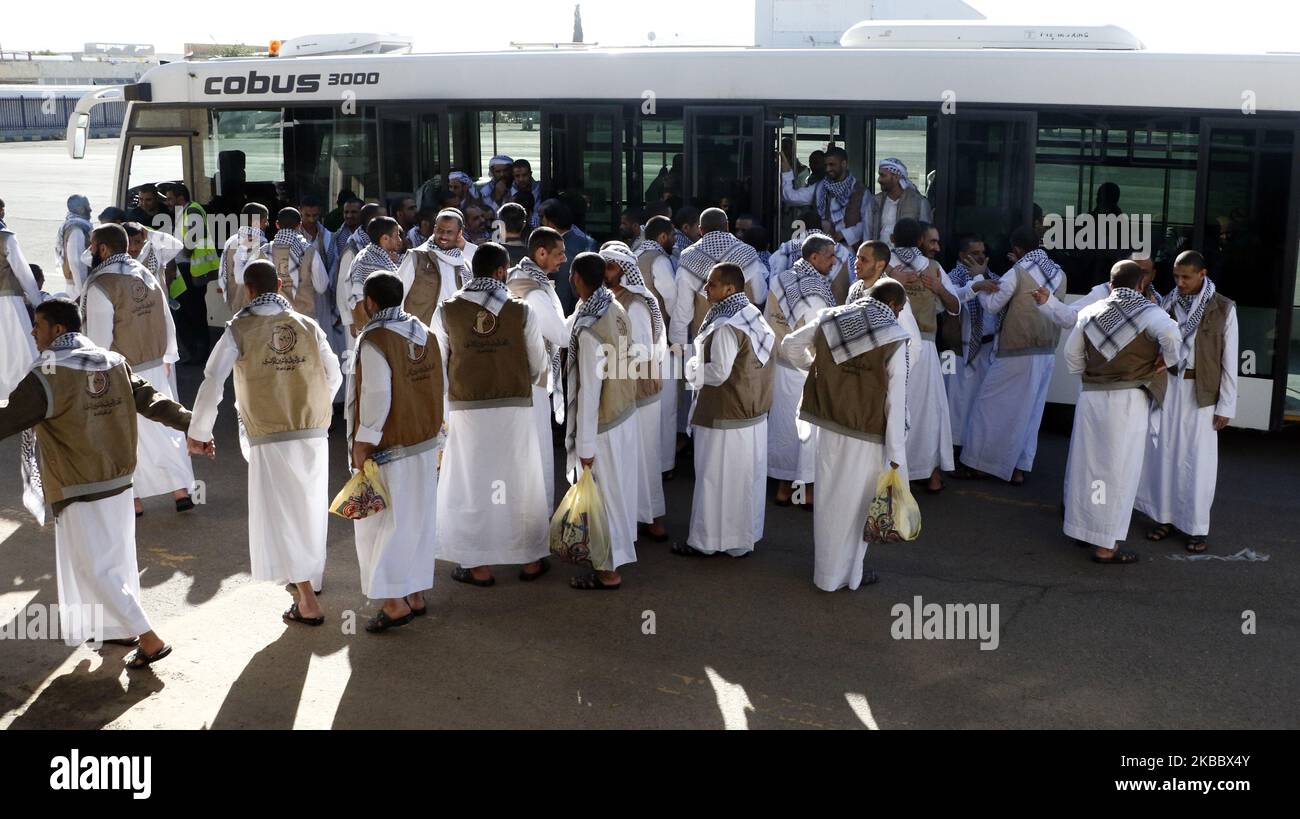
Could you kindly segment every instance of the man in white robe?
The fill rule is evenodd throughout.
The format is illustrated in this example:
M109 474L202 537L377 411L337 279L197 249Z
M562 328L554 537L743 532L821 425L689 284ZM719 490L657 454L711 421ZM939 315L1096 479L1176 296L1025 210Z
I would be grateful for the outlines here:
M806 223L805 228L819 228L831 235L834 240L850 248L869 236L864 236L861 218L864 201L871 199L865 186L850 172L847 153L842 147L834 146L825 150L825 176L814 184L795 188L794 173L784 152L779 152L782 187L782 204L786 206L799 205L811 206L818 215L817 223Z
M1137 553L1117 548L1128 532L1146 450L1145 440L1159 420L1161 389L1158 383L1165 367L1175 371L1180 362L1182 338L1176 322L1136 290L1143 273L1132 261L1121 261L1112 268L1110 296L1085 308L1066 342L1064 357L1071 372L1082 374L1083 388L1076 408L1066 471L1066 506L1064 533L1084 545L1092 545L1094 562L1121 565L1138 561Z
M688 540L673 544L672 553L684 556L711 555L724 552L734 557L746 557L763 535L766 502L767 452L767 415L772 401L774 332L744 293L744 273L736 264L724 263L714 266L705 285L711 305L696 339L696 354L687 364L686 373L695 392L690 412L695 456L695 480Z
M1164 299L1161 306L1178 324L1182 341L1182 365L1177 371L1170 366L1158 437L1147 441L1143 475L1135 507L1159 524L1146 538L1161 541L1176 529L1186 535L1186 551L1197 553L1205 551L1217 479L1218 434L1234 416L1238 391L1239 334L1235 303L1218 293L1199 252L1188 250L1178 256L1173 269L1177 288Z
M699 216L701 238L682 251L676 274L676 294L674 308L670 323L670 343L685 347L699 327L710 302L705 295L705 286L711 270L719 263L731 263L741 268L744 278L743 291L754 305L766 305L769 271L755 250L730 233L728 218L725 212L717 208L708 208Z
M802 243L810 235L829 235L817 227L819 220L815 209L809 208L801 213L799 221L803 224L809 226L794 238L782 243L766 260L770 271L769 284L772 278L786 270L792 269L796 261L802 258ZM847 299L847 292L854 280L855 251L843 243L835 242L835 255L838 263L827 276L836 300L836 304L843 304Z
M961 350L957 351L952 372L943 374L948 398L953 442L955 447L962 447L970 409L982 382L992 363L997 317L985 314L977 295L982 292L990 293L997 290L996 274L989 271L985 243L971 233L958 239L958 262L949 273L961 305Z
M473 279L435 309L431 326L443 358L447 384L447 439L442 462L438 503L438 556L459 564L452 573L453 580L484 588L496 584L491 568L495 564L523 565L521 578L533 580L549 570L549 523L536 424L532 408L533 384L549 365L539 323L526 303L511 296L505 285L509 262L508 252L496 243L484 243L471 261Z
M166 295L157 279L127 252L129 245L125 229L114 223L93 230L89 244L94 265L84 282L82 299L83 331L97 346L122 354L137 374L174 401L172 370L179 357L174 326ZM133 489L136 516L143 514L141 499L171 492L178 513L195 509L189 494L195 478L183 434L148 420L138 423L138 454Z
M357 362L347 407L352 469L360 471L367 460L374 459L389 497L388 508L353 522L363 594L373 600L384 600L380 610L365 626L372 634L405 624L427 612L423 594L434 584L438 466L445 391L441 355L427 326L401 309L404 295L398 277L377 271L365 281L363 307L369 318L358 338Z
M243 270L247 304L227 325L205 367L205 378L197 393L188 441L192 453L210 444L227 377L235 376L235 404L240 420L240 445L248 462L249 544L252 579L296 586L297 599L282 616L285 621L318 627L325 621L316 593L321 589L325 564L329 501L327 432L332 416L332 398L342 381L340 366L324 333L311 317L301 315L279 294L280 278L271 262L256 259Z
M670 217L659 215L650 218L645 225L645 239L637 249L637 260L643 279L659 300L660 311L665 321L665 333L671 338L671 317L674 313L677 293L675 271L671 256L674 237L674 229ZM661 374L664 382L660 397L661 430L660 435L660 460L666 480L673 478L678 448L678 400L682 385L682 349L675 345L668 349Z
M310 196L304 196L299 206L300 222L298 231L311 246L325 268L326 289L315 298L315 318L317 323L326 334L332 349L340 356L347 347L342 334L334 285L335 279L332 269L333 261L330 250L333 245L333 233L321 223L321 205L319 200Z
M940 473L954 469L951 421L936 340L939 316L944 313L956 317L960 309L956 288L942 267L920 247L926 236L919 221L905 217L896 223L892 236L894 247L890 276L903 284L908 293L911 315L900 318L900 323L912 333L911 370L907 385L907 404L909 415L907 437L908 480L928 480L926 492L937 495L944 487Z
M425 243L414 248L403 257L397 272L407 295L406 310L424 321L426 313L430 321L436 305L451 297L472 278L471 265L477 246L466 241L463 234L464 218L457 210L449 208L438 212L434 220L433 234ZM421 289L417 284L417 269L424 262L436 269L438 288L436 299L429 297L420 298Z
M662 519L667 510L663 488L663 467L660 454L662 396L665 390L662 370L666 349L666 331L658 300L644 281L635 256L626 244L614 241L605 243L600 252L605 262L605 286L626 311L630 325L629 377L636 381L636 419L639 441L637 449L637 528L656 542L666 542L669 536Z
M169 288L171 280L177 275L176 260L184 249L183 242L165 231L151 230L140 223L127 221L122 225L128 235L128 253L154 275L166 294Z
M67 213L58 230L55 246L55 256L61 268L61 272L68 284L65 292L69 298L76 300L80 297L89 266L84 256L87 250L91 232L93 228L90 222L91 208L88 199L81 195L73 195L67 198Z
M778 480L775 502L778 506L789 506L797 488L799 497L795 499L805 509L812 510L817 447L817 430L809 424L798 422L798 409L803 396L806 373L781 352L781 340L788 334L813 321L818 313L837 304L829 277L840 264L836 254L837 243L824 233L809 234L802 243L801 256L787 269L773 276L764 314L776 337L772 408L768 418L768 477Z
M42 526L49 511L55 519L55 550L60 634L70 647L88 641L139 647L125 665L140 669L166 657L172 650L156 633L141 604L135 533L129 490L135 466L135 426L137 414L184 432L190 423L189 412L134 373L121 355L100 348L81 333L78 306L66 299L50 299L37 307L33 334L42 358L0 407L0 440L22 431L21 455L24 505Z
M611 551L609 562L570 579L570 587L579 590L615 590L621 587L620 567L635 562L638 508L638 454L642 444L636 412L636 381L631 376L632 328L627 313L605 286L606 260L594 252L578 253L570 267L570 283L579 300L569 322L571 333L566 370L566 399L569 404L566 433L567 472L576 483L580 469L590 468L604 509Z
M217 292L225 301L232 315L239 312L246 303L247 292L244 286L244 271L251 262L264 258L263 251L267 241L265 232L269 224L269 210L259 203L248 203L242 208L240 217L243 224L226 241L221 252L219 274L217 280Z
M806 422L818 426L817 467L823 488L814 511L814 584L825 592L873 584L879 579L874 571L864 571L863 564L869 545L863 538L865 523L878 480L886 468L906 470L905 432L909 334L896 320L908 300L902 285L885 278L858 300L822 313L783 339L782 352L805 372L816 365L800 415Z
M42 302L43 298L33 273L22 252L17 238L11 229L0 227L0 346L4 347L0 359L0 400L4 399L28 373L38 353L32 338L32 328L27 306L34 308Z
M560 352L567 344L570 335L555 287L553 277L566 260L563 237L552 228L538 227L529 236L528 255L507 274L506 285L511 294L528 304L530 320L536 321L545 345L547 366L532 387L532 414L535 421L544 483L547 515L553 514L556 500L555 487L554 443L552 432L552 417L560 424L564 421L563 377L560 368Z
M1039 245L1039 238L1032 228L1019 228L1011 235L1013 266L998 279L998 289L977 294L986 317L999 316L994 358L970 408L960 460L964 467L956 477L975 478L988 473L1014 485L1024 484L1024 473L1032 470L1038 439L1038 432L1050 382L1061 326L1057 319L1041 310L1032 293L1043 286L1060 298L1066 291L1066 276Z

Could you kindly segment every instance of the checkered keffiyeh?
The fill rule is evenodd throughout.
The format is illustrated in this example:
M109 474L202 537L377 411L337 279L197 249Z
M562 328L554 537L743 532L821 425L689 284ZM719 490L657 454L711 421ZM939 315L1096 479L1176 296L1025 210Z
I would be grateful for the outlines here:
M83 323L87 316L87 307L91 284L103 277L109 275L124 275L133 276L139 279L149 286L154 286L157 282L152 272L136 259L127 253L118 253L107 258L94 267L87 275L79 301L79 308Z
M602 286L590 296L579 303L574 315L565 370L566 376L566 451L572 456L576 448L576 427L577 417L576 406L580 389L579 340L581 331L591 327L603 317L614 301L613 292Z
M828 179L824 179L817 183L817 189L815 193L815 207L821 216L836 225L843 224L845 210L858 184L857 179L850 173L840 180L834 182Z
M1200 293L1188 295L1182 295L1175 289L1161 301L1161 307L1178 322L1182 340L1182 357L1185 362L1192 350L1193 338L1202 320L1206 307L1216 292L1215 284L1206 276Z
M1016 266L1030 273L1042 285L1052 292L1056 291L1060 278L1064 276L1062 269L1054 262L1042 248L1036 248L1023 256L1017 261Z
M552 404L558 422L562 423L564 419L564 403L557 399L562 387L561 348L549 341L544 341L550 356L550 365L552 378L551 382L554 388ZM554 286L550 278L531 257L525 256L520 262L515 269L520 271L546 290L552 300L558 304L558 298L555 293Z
M892 309L885 303L867 295L857 300L824 313L820 325L836 363L841 364L850 359L893 341L909 342L910 336L898 321Z
M652 339L657 342L663 335L664 321L657 299L646 285L635 256L625 244L610 242L599 253L607 261L613 261L622 271L621 284L625 289L640 296L646 303L652 318Z
M372 329L379 328L385 328L394 332L418 346L422 347L427 345L428 332L424 325L414 316L407 312L399 305L394 307L384 308L372 315L363 328L362 335Z
M774 347L775 333L763 317L761 311L751 303L743 292L738 292L711 306L705 316L695 340L697 350L703 350L708 336L717 329L728 324L744 332L749 338L760 364L765 366Z
M724 262L734 263L743 270L758 259L757 251L731 234L720 230L710 232L682 252L679 261L679 271L685 269L696 281L696 291L701 290L706 282L711 269L717 264Z
M270 292L258 295L242 308L235 316L238 317L247 314L253 314L256 308L264 306L276 306L280 311L285 312L293 310L291 303L284 297L277 292Z
M906 267L910 269L914 268L914 262L918 259L923 259L923 254L919 248L911 247L895 247L892 252L895 257Z
M388 252L376 243L369 243L362 252L355 256L349 274L349 280L354 286L362 287L369 276L373 273L379 271L386 271L397 275L399 264L392 259Z
M804 259L798 259L791 270L780 273L772 282L771 290L787 321L793 327L797 322L797 307L802 304L813 308L812 299L817 298L822 300L826 306L834 306L836 301L828 279L809 262Z
M1141 330L1138 319L1146 309L1160 309L1144 296L1131 288L1120 287L1113 289L1109 297L1102 302L1107 308L1086 319L1084 327L1087 338L1100 353L1109 361L1135 339Z
M966 346L966 365L972 365L981 347L984 334L984 311L977 294L965 303L970 315L970 339ZM965 264L959 261L949 273L950 278L959 289L970 283L973 277ZM998 275L986 270L986 279L996 281Z
M486 296L482 306L494 315L498 315L501 309L509 298L509 292L504 283L490 276L473 277L461 288L461 292L472 293L482 293Z

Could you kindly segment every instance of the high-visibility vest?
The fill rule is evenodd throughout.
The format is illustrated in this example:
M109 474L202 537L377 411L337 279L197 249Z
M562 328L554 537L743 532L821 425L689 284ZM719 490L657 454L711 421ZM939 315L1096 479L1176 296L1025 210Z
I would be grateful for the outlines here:
M220 265L220 257L206 232L207 216L205 209L196 202L190 202L186 207L184 213L185 223L182 227L182 237L188 235L188 217L192 212L199 217L201 226L194 247L190 250L189 277L191 281L202 277L217 270ZM185 293L189 285L185 277L179 272L169 287L169 293L174 300Z

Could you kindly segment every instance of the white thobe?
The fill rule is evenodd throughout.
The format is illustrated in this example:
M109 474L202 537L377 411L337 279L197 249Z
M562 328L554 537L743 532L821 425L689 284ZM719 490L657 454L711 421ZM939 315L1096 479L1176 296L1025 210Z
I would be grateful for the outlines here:
M113 640L135 637L152 630L150 620L142 608L136 548L136 528L131 492L124 491L103 499L71 503L62 509L55 521L56 571L59 605L75 613L102 611L102 630L94 634L95 616L60 616L60 632L67 645L76 646L90 639Z
M815 205L820 189L829 180L820 180L812 185L795 186L795 175L793 170L788 170L781 173L782 197L782 204L786 206ZM855 245L862 239L863 222L851 227L845 227L842 216L840 220L834 224L834 230L840 232L846 245ZM788 270L795 260L788 260L788 265L780 268L773 266L773 270ZM870 199L870 193L868 189L863 194L864 203ZM821 227L821 225L809 225L808 227Z
M88 245L88 234L78 229L69 229L64 240L64 257L72 274L72 280L68 283L67 296L75 302L80 298L89 270L82 257Z
M555 484L554 443L552 433L553 406L552 395L556 387L550 367L550 357L545 361L546 385L540 386L534 383L532 387L532 414L537 430L537 439L545 491L546 508L548 516L553 513L556 501ZM548 285L545 289L540 288L530 291L524 299L530 309L530 317L536 321L543 340L560 349L568 347L569 333L560 303L553 286ZM444 274L444 284L450 278ZM521 272L515 275L528 276Z
M692 430L694 440L695 480L687 545L706 553L724 551L733 556L739 556L752 551L763 535L766 497L768 423L765 417L755 424L737 428L717 429L695 425ZM720 386L729 378L739 349L739 329L727 325L713 331L710 352L711 361L703 363L697 355L687 363L687 376L698 386Z
M668 343L685 345L689 339L689 327L694 318L696 293L703 293L704 282L696 280L689 270L679 267L676 277L676 288ZM743 269L744 280L753 294L753 303L761 310L765 307L768 288L768 268L761 258L757 258Z
M575 408L575 453L578 458L592 458L592 476L603 504L611 548L611 565L594 567L607 572L636 561L635 543L637 532L639 453L641 445L639 427L635 413L605 431L598 431L602 355L599 340L592 331L579 333L579 392Z
M328 481L328 440L325 436L253 444L248 447L249 550L253 580L281 583L310 581L319 591L324 571L330 496ZM212 430L226 385L240 352L228 327L212 350L205 371L205 378L195 398L189 436L201 442L212 441ZM323 366L329 395L335 394L342 382L340 367L322 330L313 323L316 343ZM258 316L282 312L277 305L263 305L253 309ZM236 405L249 399L236 395Z
M29 303L33 308L41 303L42 296L29 265L22 254L16 236L0 234L0 240L5 241L7 261L23 295L0 296L0 343L3 347L3 353L0 357L0 400L5 400L22 379L28 375L38 354L32 335L32 326L27 310Z
M1067 536L1108 550L1127 537L1142 470L1151 409L1146 391L1137 388L1106 390L1083 390L1076 407L1065 477L1066 512L1063 530ZM1170 370L1179 361L1181 337L1176 323L1158 308L1142 311L1135 320L1139 331L1156 340ZM1107 308L1099 302L1081 311L1079 321L1067 340L1064 353L1069 372L1082 373L1086 366L1085 319Z
M865 523L880 475L895 462L904 475L907 470L905 437L907 358L900 346L887 361L888 386L885 401L886 426L883 443L847 435L834 429L818 429L817 470L823 478L819 483L817 502L814 506L814 585L826 591L860 587L868 544L863 538ZM818 323L812 322L783 338L782 352L805 372L813 363Z
M637 521L649 524L666 512L662 478L663 468L661 457L661 390L659 394L643 400L637 407L635 419L638 430L637 463ZM662 335L657 345L653 336L653 318L645 301L638 296L628 310L632 349L636 353L634 361L647 375L651 373L654 361L662 361L664 342Z
M1231 418L1235 415L1238 390L1239 333L1236 312L1233 307L1226 318L1221 360L1222 374L1217 403L1204 407L1197 406L1195 381L1181 377L1183 369L1195 369L1195 332L1191 338L1187 356L1178 375L1171 372L1163 403L1158 438L1147 438L1143 473L1136 499L1136 508L1158 523L1168 524L1189 535L1201 537L1208 536L1211 510L1217 482L1218 434L1212 427L1214 415ZM1186 318L1178 307L1180 320Z
M549 555L549 525L536 423L532 407L505 406L476 409L447 409L447 438L442 461L437 512L439 557L471 568L496 564L527 564ZM549 367L538 321L530 310L524 326L525 344L530 380ZM430 327L438 340L444 364L447 374L448 342L441 305L435 310ZM478 298L478 292L464 291L465 298Z
M353 521L362 591L369 599L398 598L432 588L435 576L439 446L378 466L379 473L389 496L389 506L381 512ZM387 360L374 344L363 341L358 350L363 377L358 404L358 428L354 440L377 445L383 437L383 427L391 408L392 376Z
M664 472L672 469L675 463L678 428L678 394L681 387L681 358L677 356L668 357L666 351L661 370L663 387L660 393L660 464ZM673 317L676 303L676 280L671 259L665 254L656 254L652 267L653 284L660 297L661 316Z
M194 485L194 473L186 445L185 434L141 416L138 420L137 463L133 479L133 493L136 498L147 498L183 489L190 490ZM101 287L92 287L86 294L86 312L83 331L96 345L111 350L114 339L114 306ZM177 400L173 384L172 371L179 357L174 326L170 311L164 303L163 312L166 325L167 343L162 363L148 368L135 370L136 374L148 381L161 393L171 400Z
M961 457L961 464L1007 481L1012 478L1014 470L1031 471L1036 453L1039 429L1055 362L1055 353L1005 356L996 351L969 411ZM979 293L978 297L987 317L998 316L1014 294L1019 275L1029 275L1015 265L999 278L999 289L990 293ZM1061 324L1061 319L1044 304L1037 308Z
M984 276L977 276L957 291L961 309L960 313L962 352L955 355L953 372L943 374L948 401L953 444L958 447L963 445L970 408L991 365L993 356L993 340L983 343L970 361L967 361L967 351L972 340L972 314L966 303L976 296L970 284L984 280ZM984 314L984 329L989 330L996 317Z
M814 482L817 457L817 428L797 419L806 379L806 372L787 362L778 352L774 350L775 360L772 406L768 416L767 476L782 481L799 481L806 485ZM811 296L795 304L795 324L815 324L817 312L832 306L820 298Z
M911 335L911 369L906 386L909 428L906 434L908 480L928 479L935 468L945 471L953 471L953 437L949 408L940 359L934 338L923 338L913 312L909 309L899 316L899 322ZM947 273L940 268L940 278L943 286L954 298L959 294ZM937 295L935 301L936 317L946 312ZM918 256L917 262L924 262L928 268L928 260ZM894 257L891 263L899 261Z

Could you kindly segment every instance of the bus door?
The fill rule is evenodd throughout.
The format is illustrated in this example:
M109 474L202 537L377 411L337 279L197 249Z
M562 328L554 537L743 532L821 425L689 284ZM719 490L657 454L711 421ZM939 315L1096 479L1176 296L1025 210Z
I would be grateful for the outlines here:
M741 214L753 214L763 209L769 198L766 194L770 183L769 162L772 158L764 148L773 142L775 129L766 125L763 108L756 106L685 106L685 204L693 204L700 208L721 207L733 218Z
M623 179L624 135L622 107L617 105L569 105L544 108L542 112L541 147L543 166L540 179L545 197L558 197L572 208L575 222L598 243L618 236L618 225L624 202Z

